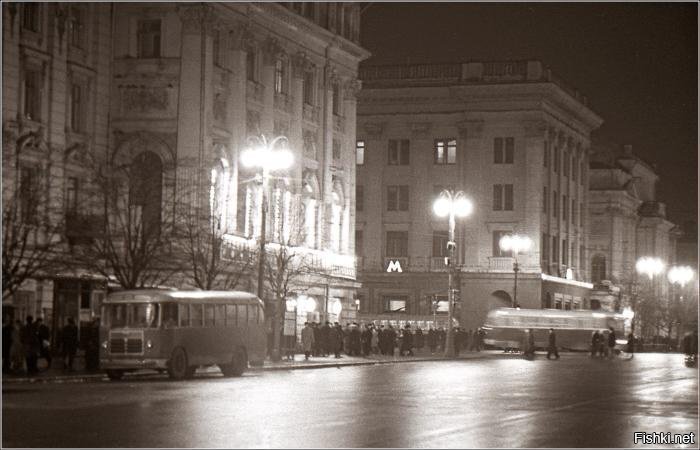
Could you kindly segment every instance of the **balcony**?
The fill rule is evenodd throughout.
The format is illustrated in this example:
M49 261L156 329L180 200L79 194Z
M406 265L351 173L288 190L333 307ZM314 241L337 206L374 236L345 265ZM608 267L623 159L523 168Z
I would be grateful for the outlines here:
M383 270L387 272L404 272L409 271L409 257L385 257L384 259Z
M489 271L506 271L510 272L513 271L513 258L509 257L489 257Z
M431 271L445 271L449 269L449 267L445 262L445 257L432 257L430 261L430 267Z

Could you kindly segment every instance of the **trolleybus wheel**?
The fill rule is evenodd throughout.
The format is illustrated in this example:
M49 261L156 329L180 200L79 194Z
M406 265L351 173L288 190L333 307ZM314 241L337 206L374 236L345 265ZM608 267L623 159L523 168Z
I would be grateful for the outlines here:
M107 370L106 373L109 379L114 381L121 380L124 374L124 370Z
M180 347L174 349L168 364L168 373L170 378L178 380L183 379L191 375L195 371L190 371L190 367L188 365L188 359L185 350Z
M246 352L243 348L236 348L233 354L231 363L222 365L220 367L225 377L234 377L241 376L246 369L248 364Z

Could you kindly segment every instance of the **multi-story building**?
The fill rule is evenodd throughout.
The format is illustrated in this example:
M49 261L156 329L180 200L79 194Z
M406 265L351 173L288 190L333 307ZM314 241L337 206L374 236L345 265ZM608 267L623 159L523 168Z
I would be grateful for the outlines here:
M587 257L587 192L590 133L603 122L587 105L587 99L558 80L539 61L518 61L363 67L360 72L363 85L358 107L356 246L362 285L359 311L364 319L428 322L438 317L434 310L445 311L447 294L446 252L447 220L434 217L431 206L442 189L463 190L473 203L472 215L456 222L458 296L457 317L461 325L471 329L481 325L490 308L512 305L514 288L514 258L498 246L502 235L515 233L529 237L533 244L529 251L518 255L517 302L521 307L573 309L588 308L589 279Z
M15 165L3 164L3 204L27 194L23 186L41 182L43 195L66 221L66 234L75 229L69 220L85 222L84 197L89 194L81 185L81 154L101 155L112 161L139 162L145 178L152 180L147 195L160 201L144 203L143 217L160 217L160 210L187 185L197 186L198 197L219 218L227 246L223 253L234 259L255 246L260 234L261 190L254 171L239 165L240 155L252 137L285 135L294 156L293 166L270 182L267 240L278 246L291 222L301 223L303 239L294 241L296 250L308 256L309 270L298 292L307 296L306 309L316 314L332 313L330 318L354 316L355 267L354 256L355 111L358 63L370 54L359 46L359 4L333 3L137 3L93 4L3 3L3 161L17 161ZM98 313L99 296L106 294L106 280L88 284L92 276L87 269L84 274L72 274L67 288L50 273L22 284L13 297L3 298L3 306L18 317L28 313L50 316L56 329L68 315L85 320ZM255 275L241 286L255 291ZM198 179L202 173L211 175L211 180ZM19 189L5 192L12 182ZM188 285L182 278L175 287Z

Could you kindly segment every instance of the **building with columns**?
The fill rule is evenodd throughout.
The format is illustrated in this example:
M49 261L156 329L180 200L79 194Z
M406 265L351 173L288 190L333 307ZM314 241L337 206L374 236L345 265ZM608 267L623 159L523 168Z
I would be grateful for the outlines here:
M518 255L517 304L526 308L589 309L590 278L587 253L588 163L591 133L603 122L587 105L586 98L563 83L538 61L515 61L361 67L360 76L364 86L359 96L357 134L356 246L362 284L360 310L362 319L418 322L425 326L435 320L444 325L447 294L446 252L447 220L434 217L431 206L443 188L462 190L474 205L471 216L456 221L458 299L456 314L461 326L472 329L482 325L488 311L498 306L512 306L514 287L514 257L498 247L502 235L515 233L529 237L533 244L529 251Z
M302 238L293 242L312 262L302 290L314 317L348 318L354 315L355 272L354 253L355 118L358 64L370 54L359 46L359 4L333 3L87 3L83 4L17 3L3 5L3 160L14 161L16 165L3 164L3 204L13 195L23 197L21 186L39 179L45 188L41 193L61 218L65 216L67 234L70 213L78 219L88 191L81 192L80 154L103 155L113 160L139 161L156 181L149 195L156 199L157 217L167 198L193 191L196 204L208 206L219 219L227 243L223 251L234 267L255 246L260 234L261 191L256 172L240 166L240 155L252 136L286 136L294 157L293 166L270 182L267 241L279 246L295 223ZM47 274L20 287L14 298L3 298L4 309L17 315L61 315L52 321L58 327L69 314L85 320L98 313L98 302L106 291L106 280L95 280L87 267L84 273L66 274L77 287L63 297L55 274ZM244 280L243 287L254 291L255 279ZM187 287L187 280L179 279L175 287ZM11 182L21 189L6 191Z

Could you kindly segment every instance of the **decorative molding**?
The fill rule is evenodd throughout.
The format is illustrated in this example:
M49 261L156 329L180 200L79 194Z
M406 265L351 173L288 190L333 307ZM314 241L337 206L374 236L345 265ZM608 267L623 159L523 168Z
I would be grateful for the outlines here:
M548 130L546 122L542 120L525 120L521 122L521 123L525 131L525 137L529 137L533 138L536 137L540 137L545 138Z
M300 51L293 55L292 60L293 76L297 78L302 78L305 72L311 72L315 69L315 65L313 62L305 52Z
M241 23L235 28L229 32L229 50L249 51L253 49L257 46L257 41L251 30L250 22L246 23Z
M363 129L366 135L376 137L380 136L385 132L386 122L374 122L372 123L367 123L363 124Z
M324 87L327 89L331 89L333 85L340 85L340 78L338 72L334 67L330 65L326 65L324 72Z
M350 101L356 101L358 93L361 89L362 85L361 81L356 78L351 78L345 82L343 87L344 89L344 99Z
M271 36L268 37L263 46L263 53L264 63L267 65L274 65L277 59L286 59L287 55L285 50L277 38Z
M473 138L479 138L483 137L484 121L476 119L474 120L464 120L457 123L456 124L458 131L460 139Z
M429 134L432 128L432 122L412 122L408 124L412 134L412 136L417 137L429 137Z
M190 34L199 33L203 31L211 35L215 32L217 18L212 8L204 4L188 5L181 4L177 6L177 11L183 26L183 32Z
M120 90L123 112L138 112L142 113L156 111L164 111L168 109L169 102L167 88L163 87L129 86L120 86Z

